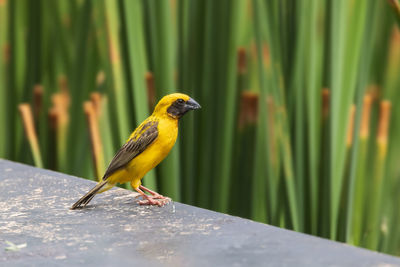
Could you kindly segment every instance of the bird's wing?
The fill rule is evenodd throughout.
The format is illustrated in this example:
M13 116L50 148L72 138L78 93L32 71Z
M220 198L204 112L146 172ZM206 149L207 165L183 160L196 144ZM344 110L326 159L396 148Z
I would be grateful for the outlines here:
M158 121L145 121L137 128L131 136L129 140L121 147L112 160L107 169L103 177L103 180L106 180L111 174L125 166L133 159L141 153L157 138L158 134Z

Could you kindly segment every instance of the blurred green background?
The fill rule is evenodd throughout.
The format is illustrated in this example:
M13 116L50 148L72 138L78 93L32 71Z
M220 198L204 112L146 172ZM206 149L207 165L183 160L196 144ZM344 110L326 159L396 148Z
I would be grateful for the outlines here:
M112 157L136 126L149 115L156 102L167 93L186 92L204 107L181 120L179 141L167 159L144 178L145 185L178 201L240 216L393 254L400 255L400 101L400 34L398 28L400 9L398 0L303 0L84 0L0 0L0 157L31 164L95 180L99 178Z

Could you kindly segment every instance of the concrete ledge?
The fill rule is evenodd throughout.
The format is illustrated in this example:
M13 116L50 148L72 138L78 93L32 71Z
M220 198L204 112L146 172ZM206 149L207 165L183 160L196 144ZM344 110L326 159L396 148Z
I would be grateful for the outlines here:
M100 266L137 266L142 263L146 266L162 265L173 266L347 266L400 266L400 258L390 256L254 222L174 202L164 207L143 207L136 204L135 194L129 191L117 188L96 196L87 209L71 211L69 207L84 193L93 186L94 182L46 170L36 168L0 159L0 265L15 266L25 265L32 266L45 265L58 266L79 264ZM16 251L6 251L6 240L16 244L27 243L26 247Z

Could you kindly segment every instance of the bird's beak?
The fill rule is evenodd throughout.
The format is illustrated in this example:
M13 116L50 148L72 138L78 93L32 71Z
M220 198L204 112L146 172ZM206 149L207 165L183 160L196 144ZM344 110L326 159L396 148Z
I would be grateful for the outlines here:
M194 99L190 98L190 99L186 101L185 106L187 110L193 110L200 109L201 107Z

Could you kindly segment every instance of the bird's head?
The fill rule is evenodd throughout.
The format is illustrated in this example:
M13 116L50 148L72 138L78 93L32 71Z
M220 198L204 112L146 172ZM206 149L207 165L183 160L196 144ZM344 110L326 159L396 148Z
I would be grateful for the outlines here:
M154 114L160 116L166 115L174 119L178 119L182 117L185 113L191 110L202 108L196 101L185 94L177 93L173 93L175 94L170 94L165 96L159 101L154 110Z

